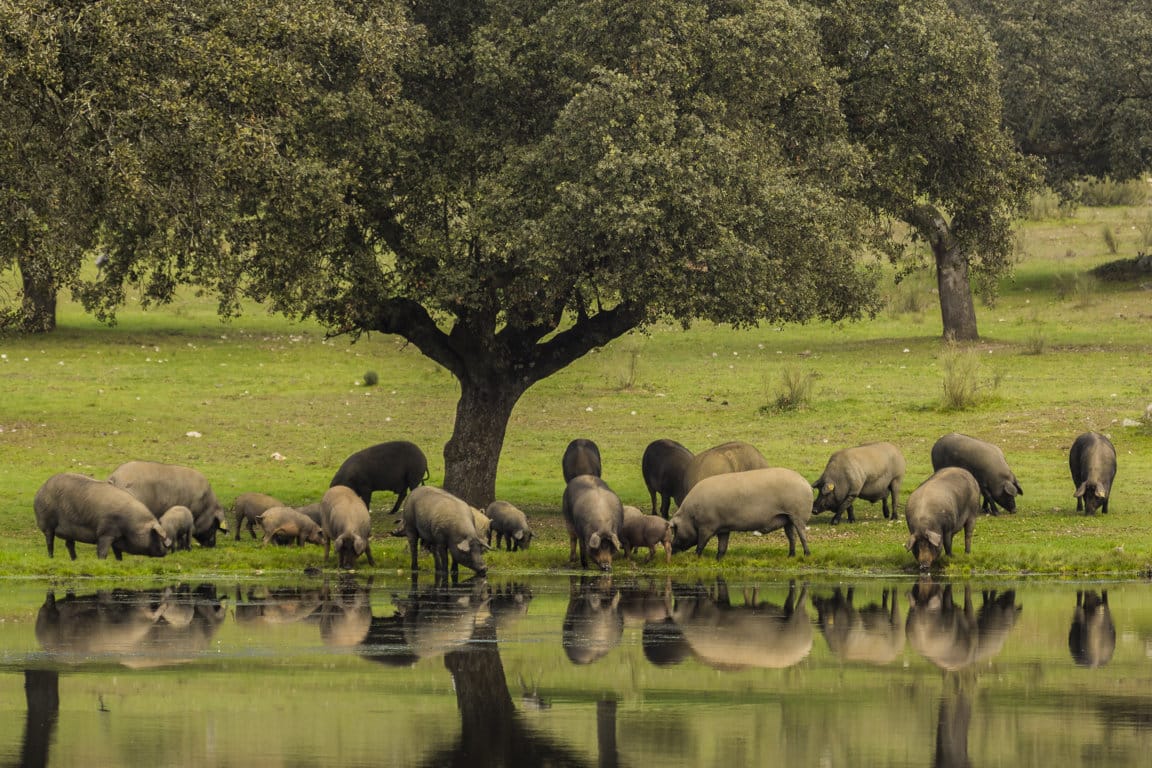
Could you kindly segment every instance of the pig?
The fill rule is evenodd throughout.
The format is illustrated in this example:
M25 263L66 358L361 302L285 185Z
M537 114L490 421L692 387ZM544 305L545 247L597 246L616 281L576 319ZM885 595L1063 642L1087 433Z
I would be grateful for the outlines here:
M795 556L795 542L799 537L805 556L810 554L806 536L806 526L812 511L812 488L808 481L792 469L766 468L730 473L704 478L691 489L670 523L673 534L672 550L677 553L695 545L697 556L701 556L709 541L715 536L718 541L717 561L722 559L727 550L730 533L736 531L757 531L766 533L783 528L789 542L789 557Z
M485 513L476 508L472 507L471 511L474 523L477 533L481 539L488 540L490 536L490 532L491 520Z
M623 521L623 506L618 496L597 476L590 474L581 474L568 481L562 500L562 512L570 539L570 563L575 563L578 545L581 566L587 569L589 555L601 570L611 571L613 554L621 549L619 534Z
M502 539L507 550L512 551L529 548L533 535L526 516L523 512L513 505L504 501L494 501L486 508L486 514L491 521L488 536L488 543L491 544L493 533L496 538L496 548L499 549Z
M562 457L562 470L565 483L569 482L578 475L587 474L600 477L602 470L600 453L597 445L591 440L579 438L571 441L568 445Z
M741 441L731 441L708 449L694 456L685 471L682 491L686 496L696 484L705 478L721 474L767 468L769 464L763 455L751 444Z
M987 442L958 433L951 433L938 439L931 449L931 458L934 472L946 467L959 467L967 470L974 476L981 490L983 511L996 516L998 505L1010 512L1016 512L1015 496L1023 494L1022 488L1007 463L1003 452L999 447Z
M179 549L191 551L191 536L194 525L194 519L190 510L185 506L177 505L166 511L159 519L159 523L172 542L172 552Z
M953 536L962 529L965 533L965 552L970 553L972 535L976 519L980 512L980 487L970 472L959 467L946 467L937 471L912 493L907 501L905 511L909 534L905 547L918 561L921 571L930 568L943 551L951 557Z
M217 531L227 532L224 511L205 476L197 470L183 466L147 461L130 461L119 466L108 479L110 483L128 491L138 498L157 518L173 506L181 505L190 508L194 518L193 536L202 547L215 547Z
M149 509L133 495L116 486L75 473L62 473L51 476L38 490L32 502L38 527L45 535L49 557L54 557L54 541L56 537L63 539L72 560L76 559L75 542L96 544L98 558L105 559L110 551L121 561L123 553L160 557L166 555L172 546L172 541Z
M391 441L374 445L352 454L341 465L330 482L330 487L343 486L352 488L362 500L370 510L373 491L384 490L395 492L397 497L389 515L395 515L410 491L423 484L429 477L427 459L419 447L408 441Z
M458 577L459 565L463 564L481 577L487 574L484 554L489 548L477 532L472 508L466 502L445 490L430 486L422 486L411 493L403 511L404 530L409 543L412 571L418 570L417 558L420 544L426 546L433 553L435 573L446 574L449 570L449 559L451 559L451 574Z
M246 528L252 538L256 538L255 528L257 516L266 510L285 505L279 499L263 493L249 492L238 495L234 501L233 507L235 520L235 540L240 541L242 529Z
M301 513L308 517L318 525L322 525L322 506L321 502L315 502L304 506L295 508Z
M1106 665L1112 657L1115 650L1116 640L1115 625L1110 613L1107 589L1100 593L1091 590L1077 592L1076 606L1068 639L1070 654L1077 665L1096 668Z
M325 562L329 557L331 548L335 548L340 569L353 570L359 556L365 555L370 566L375 566L370 546L371 522L367 506L356 491L345 486L329 487L321 501L321 514L325 551Z
M643 477L651 498L652 514L657 515L657 495L662 496L658 513L665 519L669 518L671 500L675 500L678 507L682 502L686 493L685 484L685 474L694 457L693 453L679 442L668 439L659 439L649 443L642 456L641 468Z
M837 451L831 456L821 476L813 485L818 494L813 506L813 515L830 510L834 512L830 523L836 525L846 511L849 522L855 522L853 503L858 498L870 502L882 501L883 518L896 520L898 496L906 468L906 461L899 449L890 442L876 442Z
M657 546L662 546L665 552L666 562L671 563L671 551L672 534L669 521L657 515L643 515L637 516L628 516L623 521L620 536L624 556L630 559L632 551L641 547L648 547L650 551L646 563L651 561L655 555Z
M1107 514L1111 487L1116 473L1117 461L1115 448L1107 437L1097 432L1086 432L1077 437L1069 451L1069 463L1077 501L1077 511L1083 510L1086 515L1094 514L1098 508L1103 514Z
M297 546L302 546L305 541L319 545L325 544L325 538L322 526L316 524L311 518L288 506L277 506L266 510L257 516L257 522L264 531L263 544L275 543L294 540Z

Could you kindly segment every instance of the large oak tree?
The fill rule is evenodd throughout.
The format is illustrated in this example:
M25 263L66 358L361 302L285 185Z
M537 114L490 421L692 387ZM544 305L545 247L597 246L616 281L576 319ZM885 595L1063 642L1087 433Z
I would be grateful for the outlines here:
M102 189L97 216L107 260L98 278L73 287L92 310L110 317L129 283L139 283L150 300L165 301L181 283L215 290L228 314L247 296L294 316L315 316L336 333L381 332L400 335L453 374L462 387L453 434L445 447L445 486L477 504L493 498L498 459L510 413L525 390L591 350L647 323L704 319L737 325L862 317L875 308L875 256L899 250L884 223L890 215L945 232L965 253L1001 254L1020 187L1012 154L995 128L995 74L988 48L940 4L856 3L521 0L464 3L314 2L304 6L264 0L170 4L152 0L121 0L110 4L65 3L78 41L67 62L86 74L67 95L92 130L83 137Z

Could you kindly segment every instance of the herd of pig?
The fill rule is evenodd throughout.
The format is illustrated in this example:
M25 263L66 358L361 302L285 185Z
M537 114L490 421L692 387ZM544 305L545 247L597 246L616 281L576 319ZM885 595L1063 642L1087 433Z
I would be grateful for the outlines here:
M884 518L895 519L906 462L897 446L884 441L836 451L814 484L787 468L772 467L753 445L737 440L696 453L667 438L651 442L642 456L641 470L653 504L651 515L624 504L601 478L601 456L594 441L577 438L568 445L561 462L565 486L561 510L570 541L570 562L611 570L613 556L647 546L650 560L661 546L666 556L694 547L698 557L715 537L718 561L726 554L730 533L784 531L793 557L798 539L806 555L810 553L805 530L811 516L829 510L834 525L845 515L854 523L854 501L881 502ZM493 536L510 551L528 547L533 536L525 514L507 501L495 501L482 512L443 489L427 485L427 460L420 448L409 441L390 441L356 452L343 462L320 502L295 509L263 493L243 493L234 500L235 538L261 527L265 543L314 543L325 547L325 562L335 548L340 569L353 569L361 556L372 566L370 504L373 491L392 491L398 495L390 514L403 513L393 535L407 538L414 572L421 548L432 552L436 573L457 572L460 563L482 575ZM159 557L196 539L202 547L214 547L217 531L227 531L224 511L205 476L191 467L132 460L118 467L105 482L75 473L57 473L43 484L34 497L35 517L52 557L56 537L63 540L73 560L76 542L96 545L98 558L126 553ZM909 534L905 547L925 570L943 554L952 555L952 538L963 530L968 554L977 515L1015 509L1015 497L1024 493L999 446L954 432L939 439L930 451L934 473L912 492L904 505ZM1076 437L1068 457L1078 510L1107 513L1117 454L1108 437L1094 431ZM672 500L678 508L669 520Z

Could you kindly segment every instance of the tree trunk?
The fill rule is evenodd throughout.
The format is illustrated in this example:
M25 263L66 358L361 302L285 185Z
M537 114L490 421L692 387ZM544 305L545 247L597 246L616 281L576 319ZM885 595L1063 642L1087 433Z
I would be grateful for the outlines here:
M973 298L970 284L968 260L954 244L938 249L934 243L933 248L935 258L940 306L943 326L943 336L946 340L963 341L974 341L979 338Z
M20 329L26 333L45 333L54 330L56 326L56 308L57 290L51 270L48 265L28 257L22 257L18 259L22 282L22 304L20 322Z
M461 381L461 391L452 435L444 448L445 471L444 488L472 505L482 509L495 499L495 484L499 460L510 416L514 407L524 390L510 380L494 375L481 383L467 377Z

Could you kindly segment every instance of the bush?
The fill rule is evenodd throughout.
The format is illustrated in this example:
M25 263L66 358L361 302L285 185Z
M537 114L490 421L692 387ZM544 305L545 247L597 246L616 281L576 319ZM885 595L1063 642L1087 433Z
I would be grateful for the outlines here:
M1034 194L1030 201L1028 209L1023 216L1028 220L1035 221L1049 220L1060 218L1069 214L1070 205L1061 199L1060 195L1048 187L1041 191Z
M987 399L989 391L993 391L999 386L999 377L995 378L988 382L981 382L981 367L978 353L974 350L964 348L956 344L949 344L941 356L941 364L944 374L942 407L946 410L964 410L975 406Z
M1119 182L1106 177L1090 179L1082 182L1076 188L1081 203L1088 206L1102 207L1113 206L1141 206L1147 203L1149 196L1149 185L1142 178Z
M815 372L804 372L788 367L782 373L782 388L777 393L774 402L760 407L761 413L792 411L804 409L809 405L817 376Z
M1115 233L1109 225L1104 225L1102 229L1102 236L1109 253L1113 255L1117 254L1119 250L1119 244Z
M375 386L378 384L379 380L378 374L372 370L368 370L363 376L363 382L364 386Z

